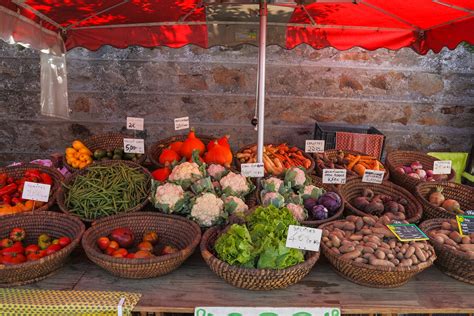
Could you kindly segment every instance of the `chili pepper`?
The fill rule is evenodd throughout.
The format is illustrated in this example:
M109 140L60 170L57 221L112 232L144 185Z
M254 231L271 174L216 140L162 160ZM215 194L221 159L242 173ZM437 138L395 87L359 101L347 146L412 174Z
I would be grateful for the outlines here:
M10 197L14 197L18 198L22 195L19 194L21 193L17 191L18 192L16 192Z
M40 177L37 177L31 176L24 179L25 181L23 182L31 182L36 183L40 182Z
M40 177L42 181L42 183L52 185L53 182L52 179L49 174L45 173L41 173L40 176Z
M0 174L0 188L6 185L8 177L9 176L5 173L1 173L3 174Z
M20 193L24 192L23 191L24 186L24 182L18 186L17 191Z
M11 203L13 203L15 205L21 204L22 202L23 201L19 198L15 197L11 199Z
M40 171L37 169L29 169L25 172L24 176L27 177L35 177L40 178Z
M15 183L11 183L7 185L0 189L0 196L7 195L9 195L13 193L17 190L17 185Z
M9 205L11 201L11 199L10 195L6 194L2 196L2 199L3 203Z
M8 177L7 180L7 184L10 184L14 182L14 178L12 177Z

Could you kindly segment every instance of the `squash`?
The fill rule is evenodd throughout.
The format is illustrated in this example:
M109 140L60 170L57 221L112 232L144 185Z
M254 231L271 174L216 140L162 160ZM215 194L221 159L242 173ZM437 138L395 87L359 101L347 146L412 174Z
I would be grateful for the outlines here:
M181 141L176 141L174 142L169 145L169 149L173 150L177 153L179 153L181 150L181 146L182 148L183 142Z
M181 147L180 152L181 156L188 158L186 159L191 159L192 157L193 151L197 150L199 152L199 156L203 154L206 148L204 144L195 134L194 129L191 129L186 140L183 143Z
M181 158L178 153L171 149L167 149L165 148L160 155L159 160L160 163L164 165L167 163L171 164L172 163L175 161L179 161Z
M214 145L212 147L209 151L205 153L204 157L204 161L208 164L213 164L211 163L223 165L228 168L230 168L233 158L233 156L231 150L227 147L218 143L218 141L214 141Z
M226 135L217 140L217 141L220 145L224 146L230 149L230 145L228 141L230 135ZM208 151L211 150L215 143L215 140L213 140L208 143L207 148Z

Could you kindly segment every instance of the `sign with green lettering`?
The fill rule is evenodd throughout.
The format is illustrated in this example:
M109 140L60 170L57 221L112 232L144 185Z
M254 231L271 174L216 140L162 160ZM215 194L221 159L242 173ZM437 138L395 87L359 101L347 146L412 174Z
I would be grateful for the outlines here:
M293 307L289 308L259 307L196 307L194 314L196 316L341 316L340 308L303 308L305 307L297 308Z

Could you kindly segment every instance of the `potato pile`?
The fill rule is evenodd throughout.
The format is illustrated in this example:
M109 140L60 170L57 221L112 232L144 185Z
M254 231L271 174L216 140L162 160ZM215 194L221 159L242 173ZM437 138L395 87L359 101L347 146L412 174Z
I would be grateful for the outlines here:
M347 217L345 221L337 221L323 228L322 242L334 253L340 255L340 259L349 260L374 266L394 267L406 267L415 266L430 259L435 256L433 247L425 241L409 242L401 243L385 225L391 223L391 219L387 216L383 216L379 218L366 216L362 217L352 215Z
M470 259L474 259L474 233L472 233L468 236L461 236L458 230L458 225L455 219L448 219L442 223L441 228L432 230L429 233L429 237L433 239L436 243L442 244L449 248L467 253Z

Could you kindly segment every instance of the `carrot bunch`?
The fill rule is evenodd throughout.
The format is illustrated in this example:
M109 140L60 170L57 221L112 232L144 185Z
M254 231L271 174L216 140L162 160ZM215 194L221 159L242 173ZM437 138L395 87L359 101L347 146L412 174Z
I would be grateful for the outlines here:
M363 176L366 170L385 170L381 162L374 157L366 155L356 155L345 153L341 150L337 152L336 156L332 158L328 158L327 153L317 154L317 163L320 169L335 169L333 168L347 169L349 175L356 175Z

